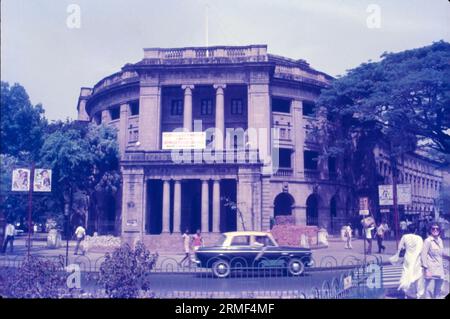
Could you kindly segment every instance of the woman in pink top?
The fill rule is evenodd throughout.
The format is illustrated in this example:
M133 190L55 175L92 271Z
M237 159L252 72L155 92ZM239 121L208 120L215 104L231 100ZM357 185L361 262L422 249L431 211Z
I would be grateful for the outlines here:
M193 245L193 250L195 251L199 248L203 246L203 236L202 238L200 230L197 230L196 234L193 236L192 247Z

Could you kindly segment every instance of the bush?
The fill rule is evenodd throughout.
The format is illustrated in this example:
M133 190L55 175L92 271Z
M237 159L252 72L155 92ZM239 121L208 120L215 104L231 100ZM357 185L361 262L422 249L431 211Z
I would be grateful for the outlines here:
M66 276L64 271L64 267L62 263L40 258L33 256L31 256L26 258L18 269L11 269L8 276L3 275L4 285L2 293L5 297L14 298L58 298L66 286Z
M156 263L159 254L150 254L143 243L138 242L134 250L127 244L120 247L111 254L107 253L105 259L100 268L99 284L103 286L107 295L112 298L137 298L141 293L149 290L148 274Z

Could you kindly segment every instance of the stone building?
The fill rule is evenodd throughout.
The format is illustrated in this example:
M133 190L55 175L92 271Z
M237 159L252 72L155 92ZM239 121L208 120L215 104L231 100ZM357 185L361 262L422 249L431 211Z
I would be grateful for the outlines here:
M403 158L398 160L398 184L411 184L411 197L412 201L410 205L399 205L399 214L401 219L407 219L412 222L425 219L432 219L439 215L440 205L439 201L443 180L443 173L442 164L425 157L417 153L406 153ZM383 184L392 184L392 175L393 171L388 153L384 147L377 147L374 152L379 174L383 177ZM390 213L393 213L391 208Z
M154 48L144 49L144 57L140 62L125 65L122 70L101 80L92 88L82 88L78 103L78 118L82 120L113 125L118 129L123 179L121 199L122 237L126 240L142 239L153 248L178 247L180 231L201 229L207 242L213 241L221 232L235 230L269 230L272 217L283 215L294 216L296 224L325 226L330 231L337 231L353 211L349 188L339 176L339 160L321 157L323 146L318 135L313 132L311 123L325 119L316 116L315 103L321 89L327 85L331 77L310 67L307 62L268 54L266 45L241 46L193 47L169 49ZM202 153L193 152L193 161L175 162L171 151L162 149L164 132L170 132L180 127L187 131L204 131L217 128L225 134L207 136L207 150L216 157L214 161L206 161ZM243 139L226 133L228 129L245 131ZM235 157L227 161L216 160L226 153ZM275 160L279 165L278 170L273 169Z

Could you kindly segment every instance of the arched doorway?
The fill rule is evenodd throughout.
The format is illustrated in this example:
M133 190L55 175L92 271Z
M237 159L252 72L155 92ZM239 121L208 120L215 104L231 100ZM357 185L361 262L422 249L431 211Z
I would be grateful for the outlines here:
M319 203L318 196L314 194L312 194L307 198L306 205L306 213L307 225L313 225L318 226L318 205Z
M292 215L292 209L295 203L294 198L288 193L280 193L275 197L274 204L274 217L279 216L285 216Z

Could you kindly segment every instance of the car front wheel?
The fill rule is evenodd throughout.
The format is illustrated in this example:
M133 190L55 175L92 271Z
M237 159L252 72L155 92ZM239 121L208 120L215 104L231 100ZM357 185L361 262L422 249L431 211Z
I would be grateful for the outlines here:
M299 276L303 274L304 270L305 269L304 264L300 259L296 258L293 258L288 261L287 269L289 274L293 276Z
M229 262L225 260L219 260L213 263L212 269L213 275L218 278L225 278L229 276L231 272L231 267Z

